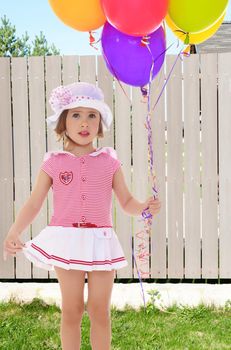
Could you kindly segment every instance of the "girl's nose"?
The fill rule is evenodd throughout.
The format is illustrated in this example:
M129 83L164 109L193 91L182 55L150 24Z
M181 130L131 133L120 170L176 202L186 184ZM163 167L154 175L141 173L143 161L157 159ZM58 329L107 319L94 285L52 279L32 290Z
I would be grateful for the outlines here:
M88 125L87 121L82 121L81 124L82 128L83 127L89 126Z

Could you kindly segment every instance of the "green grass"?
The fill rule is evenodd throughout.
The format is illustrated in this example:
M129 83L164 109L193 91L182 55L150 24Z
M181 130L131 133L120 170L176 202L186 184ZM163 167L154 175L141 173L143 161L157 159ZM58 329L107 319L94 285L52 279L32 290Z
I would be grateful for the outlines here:
M202 305L195 308L178 308L175 306L163 311L156 309L153 304L149 304L146 310L142 308L138 311L128 308L123 311L112 309L112 350L163 350L167 349L182 350L216 350L231 349L231 308L229 302L225 308L206 307ZM49 306L35 298L31 304L17 304L13 301L0 304L0 350L42 350L61 349L59 335L59 327L61 314L59 308L55 306ZM90 322L86 313L82 323L82 350L90 350L89 335Z

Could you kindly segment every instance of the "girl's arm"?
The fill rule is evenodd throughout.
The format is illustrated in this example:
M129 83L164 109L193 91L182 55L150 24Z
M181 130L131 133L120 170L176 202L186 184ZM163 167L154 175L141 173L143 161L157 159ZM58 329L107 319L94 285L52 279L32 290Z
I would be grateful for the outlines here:
M13 225L11 226L10 230L21 234L33 220L40 210L50 188L52 181L50 177L42 170L40 170L38 175L36 179L34 187L29 198L19 212Z
M154 200L152 197L148 198L145 202L140 202L135 199L129 191L126 184L125 180L124 175L121 168L119 168L115 173L113 177L113 182L112 186L116 196L123 210L127 213L134 216L142 215L142 211L148 207L151 214L154 215L158 213L160 209L161 204L158 198Z
M50 188L52 184L52 179L42 170L40 170L35 182L35 185L28 200L26 201L24 205L20 210L13 224L10 228L8 233L4 241L4 250L9 253L13 253L17 251L17 250L21 250L22 244L19 239L20 234L24 231L33 220L36 216L40 210Z

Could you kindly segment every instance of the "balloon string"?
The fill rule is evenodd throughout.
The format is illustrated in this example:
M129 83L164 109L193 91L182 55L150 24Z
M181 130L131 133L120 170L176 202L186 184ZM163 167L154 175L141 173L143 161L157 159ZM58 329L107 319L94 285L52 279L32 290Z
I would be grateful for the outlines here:
M152 107L153 112L156 107L163 93L168 82L175 67L178 61L178 60L182 54L182 49L181 49L176 58L172 67L171 67L170 71L162 88L159 95L158 96L153 108Z
M146 211L149 209L147 207L142 213L142 220L144 220L144 231L137 232L135 235L137 242L137 248L136 250L138 263L137 263L134 252L132 247L132 254L134 258L135 266L139 280L142 292L144 306L146 309L146 304L143 286L142 278L149 277L149 272L145 270L145 266L146 267L149 261L149 255L150 257L149 248L149 239L151 232L152 219L152 215ZM147 102L147 106L148 108L146 120L146 125L148 132L148 156L149 170L152 175L153 173L153 156L152 137L152 133L150 121L150 91L152 78L153 74L154 64L154 58L150 49L149 43L145 43L146 46L150 53L152 60L152 64L151 64L149 80L148 87L141 87L142 96ZM153 184L153 188L155 191L154 196L158 195L154 185ZM139 262L139 267L137 266ZM142 269L144 265L144 270Z
M149 240L151 236L152 219L152 215L148 211L146 207L142 213L142 218L144 222L144 231L139 232L135 235L137 239L137 258L139 263L139 267L136 261L134 252L132 249L132 253L134 257L135 265L139 279L142 291L143 291L142 277L149 277L149 273L142 271L142 266L146 266L149 261ZM154 60L152 55L152 66L150 72L150 78L149 83L147 88L142 87L141 90L143 97L147 102L148 109L146 119L146 126L148 134L148 155L149 171L151 178L152 187L153 195L154 199L158 198L158 194L156 182L156 176L154 168L154 157L152 137L151 117L150 94L153 68L154 66ZM175 66L178 60L182 53L182 49L181 49L170 71L165 83L163 87L152 111L153 111L158 103L169 80ZM144 293L143 292L144 306L146 306Z
M149 262L149 239L151 231L152 219L151 221L152 215L144 210L142 214L142 220L138 221L144 221L144 229L139 232L135 234L137 245L136 251L137 261L132 247L132 254L134 258L135 266L139 280L141 288L144 306L146 309L146 303L144 291L142 278L149 278L149 272L145 271L146 266ZM149 145L148 160L149 164L154 164L153 163L153 156L151 139L152 139L150 124L148 120L146 120L148 127L148 140ZM147 88L142 87L141 90L144 98L147 99L148 104L148 108L147 119L149 118L150 104L150 82ZM152 77L152 73L154 66L153 62L150 72L150 77ZM139 263L139 268L138 266Z
M142 220L144 224L144 230L140 232L136 233L137 247L136 251L137 255L138 263L136 261L134 252L132 252L134 257L135 265L139 279L143 296L144 303L144 307L146 307L145 296L143 292L143 285L142 278L149 277L149 272L145 271L149 262L149 258L151 254L149 252L149 242L151 235L152 220L152 216L147 207L142 211ZM150 114L151 110L150 98L151 94L151 83L153 74L154 64L154 58L148 44L146 46L150 53L152 59L152 63L150 71L149 83L147 88L141 86L141 90L143 97L147 102L146 128L148 133L148 164L149 174L151 178L153 197L156 198L158 197L158 193L156 183L156 177L154 169L154 157L152 137L152 131ZM166 52L168 48L162 53L163 54ZM139 262L139 267L137 266Z
M144 308L146 308L146 304L144 290L142 282L142 277L141 279L140 273L138 268L137 263L134 252L133 248L132 250L132 254L134 261L136 269L138 276L141 289L142 293L143 302L144 304Z
M149 46L148 44L147 47L150 53L152 60L152 65L151 65L149 81L146 95L147 97L147 107L146 124L145 126L147 130L148 134L148 154L149 174L150 172L152 186L153 194L154 199L157 198L158 194L156 187L156 176L154 170L154 156L152 138L152 131L150 114L151 110L150 102L151 90L151 85L153 73L154 65L154 58ZM142 214L143 218L150 218L152 217L151 213L147 214L147 209L149 208L145 208Z

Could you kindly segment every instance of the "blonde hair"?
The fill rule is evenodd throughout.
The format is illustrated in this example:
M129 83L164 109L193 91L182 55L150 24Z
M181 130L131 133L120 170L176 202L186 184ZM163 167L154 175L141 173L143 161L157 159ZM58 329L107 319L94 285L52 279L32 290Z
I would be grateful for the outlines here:
M68 148L66 147L68 146L70 141L71 141L66 134L66 120L68 112L68 110L64 110L61 114L58 120L58 122L55 129L53 130L55 131L57 136L57 140L59 141L63 140L64 144L64 148ZM102 119L101 114L100 116L99 128L98 130L97 137L99 138L103 138L104 136L103 130Z

